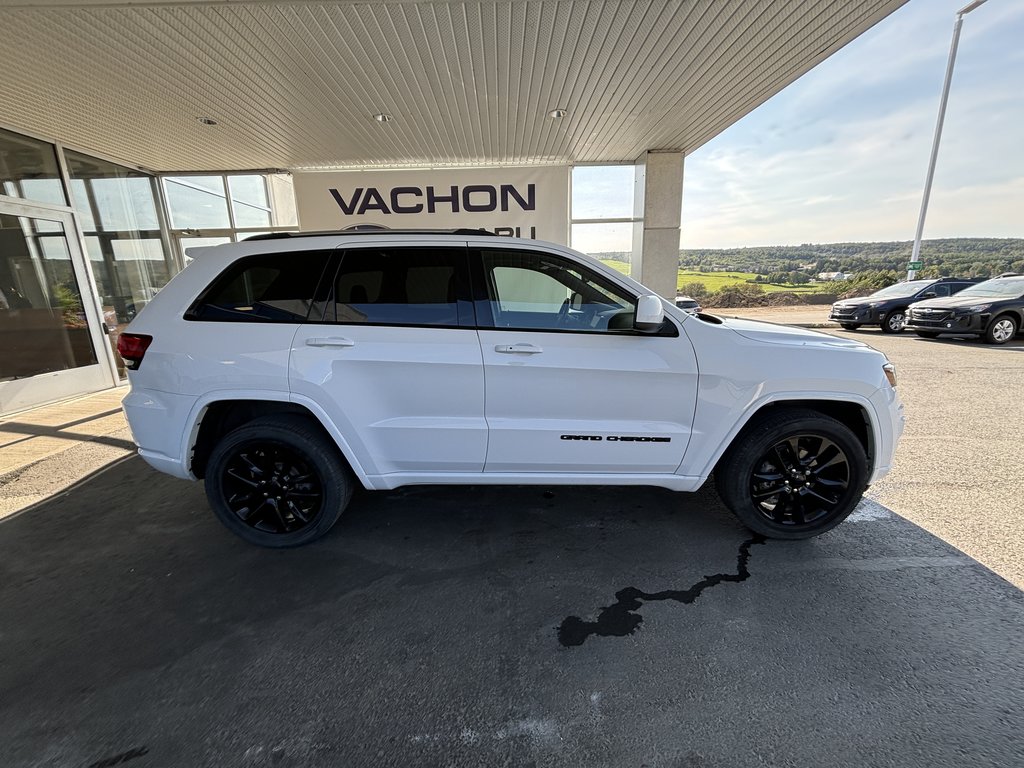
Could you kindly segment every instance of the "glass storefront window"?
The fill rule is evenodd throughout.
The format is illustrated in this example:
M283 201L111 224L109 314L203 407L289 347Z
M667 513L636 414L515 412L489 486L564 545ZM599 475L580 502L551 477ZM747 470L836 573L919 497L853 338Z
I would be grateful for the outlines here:
M264 228L277 225L273 218L273 214L266 176L258 174L237 174L228 176L170 176L164 178L165 188L172 228L179 230L242 229Z
M67 205L55 149L51 144L0 129L0 194L22 199L59 205Z
M223 176L188 176L186 177L168 177L164 179L167 202L171 219L171 226L176 229L226 229L231 227Z
M577 166L572 169L572 211L571 215L573 219L585 219L634 218L634 193L635 165L603 165L601 166Z
M257 234L298 229L291 175L284 173L268 174L240 172L226 175L183 175L162 177L170 218L172 240L186 265L193 261L187 252L188 248L241 241Z
M97 358L91 341L80 288L74 271L67 239L60 222L0 214L0 382L96 364Z
M598 258L625 273L629 274L636 228L643 220L634 215L634 190L636 169L634 165L603 165L599 166L577 166L572 169L572 196L570 244L573 248Z
M143 307L170 278L174 270L161 238L155 185L156 179L144 173L72 151L65 151L74 205L85 231L87 251L100 295L104 322L110 330L109 338L115 350L118 335ZM120 373L124 377L124 368L115 352Z
M632 253L634 224L627 222L618 222L614 223L587 223L583 224L573 223L571 227L571 243L573 248L596 258L616 262L616 266L624 265L619 269L628 275Z
M268 199L266 183L263 177L258 175L238 175L228 177L235 223L236 228L266 227L271 225L271 212Z

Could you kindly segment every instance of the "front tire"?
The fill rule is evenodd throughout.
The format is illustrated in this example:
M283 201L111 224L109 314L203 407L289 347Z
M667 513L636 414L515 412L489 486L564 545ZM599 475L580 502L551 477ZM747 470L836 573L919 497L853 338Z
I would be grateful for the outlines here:
M916 335L922 338L929 339L937 339L941 335L937 332L927 331L915 331Z
M334 442L309 418L295 415L279 415L256 419L227 434L214 448L206 465L205 486L208 500L218 519L232 532L250 544L274 548L301 546L319 538L331 529L350 500L353 489L351 474Z
M855 331L860 328L860 324L854 323L840 323L840 326L844 329L850 331Z
M906 319L905 310L892 310L884 315L881 321L881 330L885 333L894 334L898 334L902 332L906 323Z
M1015 337L1018 330L1018 325L1016 320L1010 315L1000 315L993 319L987 327L983 336L984 341L989 344L1000 345L1004 344L1011 340Z
M799 408L780 408L758 418L742 432L715 469L716 487L725 504L746 527L765 537L783 539L804 539L814 537L834 528L849 516L861 498L867 482L868 469L865 448L850 429L835 419L815 411Z

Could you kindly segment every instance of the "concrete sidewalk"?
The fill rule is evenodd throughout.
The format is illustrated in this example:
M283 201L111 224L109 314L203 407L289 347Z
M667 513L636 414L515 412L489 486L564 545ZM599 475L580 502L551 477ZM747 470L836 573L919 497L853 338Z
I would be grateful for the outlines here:
M63 490L78 480L120 458L133 454L136 450L119 404L127 392L127 387L119 387L93 394L10 415L0 420L0 517L4 517Z

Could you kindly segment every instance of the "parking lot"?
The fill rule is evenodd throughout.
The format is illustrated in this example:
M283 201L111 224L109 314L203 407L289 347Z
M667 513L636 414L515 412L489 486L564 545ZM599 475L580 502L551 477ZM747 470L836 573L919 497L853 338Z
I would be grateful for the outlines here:
M270 551L248 547L223 530L208 511L202 488L157 475L136 458L125 459L67 493L0 522L0 742L4 766L523 766L1018 766L1024 764L1024 651L1019 640L1024 624L1019 436L1024 425L1024 342L999 347L854 332L896 361L909 421L893 475L870 490L871 499L837 530L807 542L762 541L737 525L708 487L693 496L640 488L414 488L360 495L329 537L302 550Z

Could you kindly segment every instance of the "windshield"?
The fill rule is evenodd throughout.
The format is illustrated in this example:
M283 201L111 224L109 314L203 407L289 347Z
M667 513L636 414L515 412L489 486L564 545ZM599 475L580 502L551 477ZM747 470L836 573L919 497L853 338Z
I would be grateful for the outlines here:
M876 299L900 298L913 296L921 290L935 282L930 280L918 280L914 281L904 282L889 286L872 294L867 298Z
M986 281L967 288L956 294L957 298L968 297L1007 298L1021 296L1024 292L1024 278L1000 278Z

